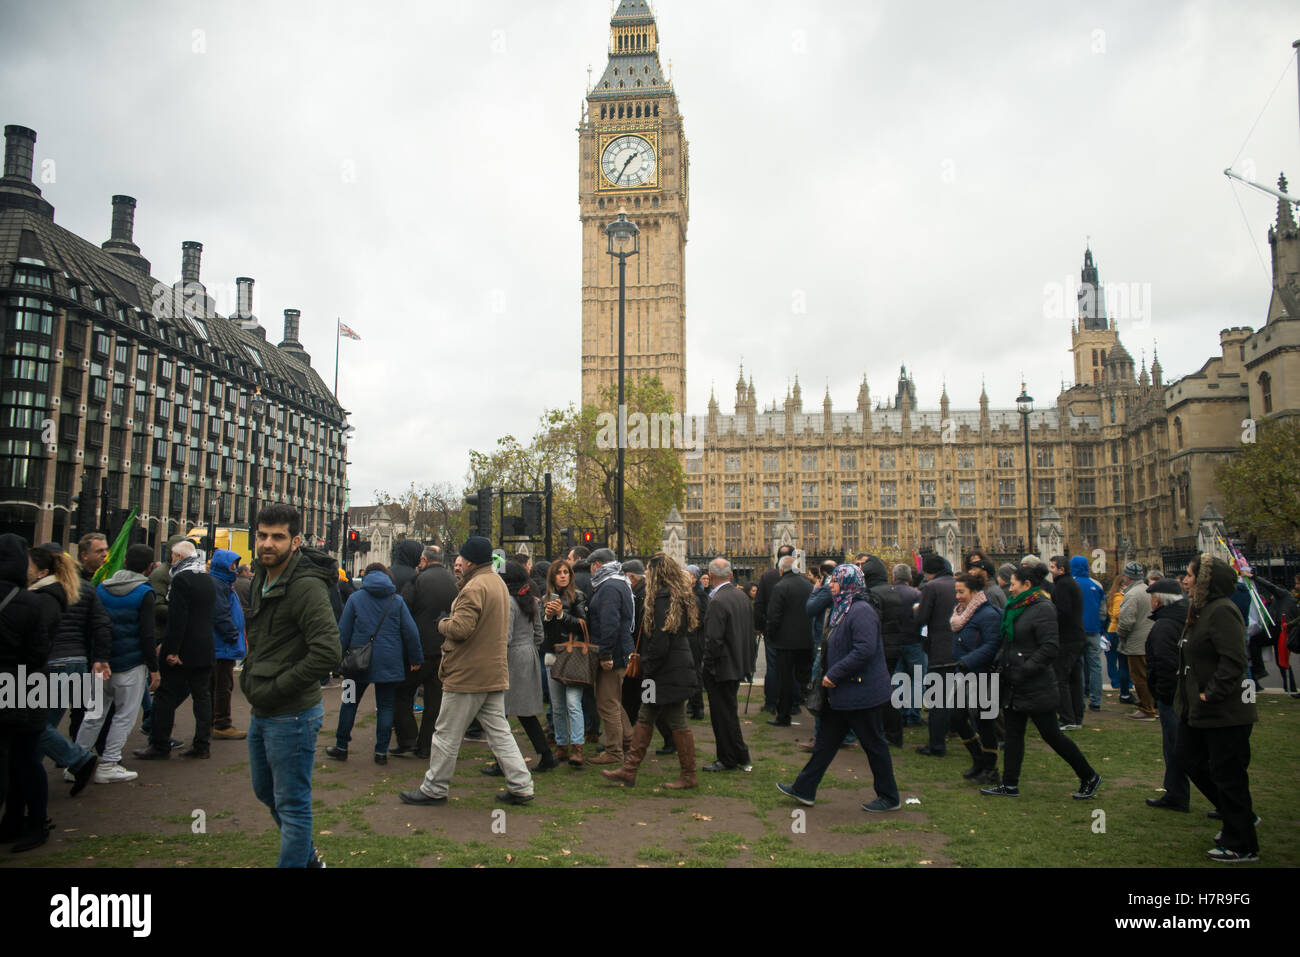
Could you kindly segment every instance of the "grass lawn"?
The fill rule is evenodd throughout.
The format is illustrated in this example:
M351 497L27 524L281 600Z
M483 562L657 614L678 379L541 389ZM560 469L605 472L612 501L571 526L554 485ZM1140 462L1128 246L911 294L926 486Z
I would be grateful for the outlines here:
M329 762L322 751L334 736L329 702L314 777L316 843L330 866L701 867L765 866L1216 867L1205 858L1218 824L1204 817L1210 805L1194 790L1190 815L1149 809L1143 799L1157 795L1162 772L1158 723L1129 721L1110 692L1101 714L1089 713L1087 727L1071 735L1104 778L1093 801L1071 800L1076 783L1068 767L1044 746L1031 725L1019 799L986 798L961 778L968 756L954 738L944 759L920 757L913 748L926 740L924 728L908 729L905 749L892 751L902 796L920 800L893 814L869 815L858 806L875 795L862 749L841 750L811 808L801 808L775 790L777 781L791 782L807 757L794 743L812 735L809 715L797 729L775 729L753 705L743 728L754 759L753 773L703 774L695 791L675 792L660 787L678 773L675 757L648 757L634 790L610 785L593 769L558 769L536 777L537 800L528 806L506 808L492 800L502 781L478 773L491 754L483 745L465 745L447 807L408 807L398 802L397 791L418 786L424 763L391 757L386 768L372 765L368 753L373 714L360 718L349 762ZM143 768L140 782L94 787L83 798L65 800L61 779L51 775L51 814L58 823L49 845L29 854L0 856L0 866L273 866L278 853L278 834L250 790L246 749L233 742L215 744L212 762L168 762ZM1271 866L1300 866L1300 820L1290 788L1300 764L1300 700L1263 693L1252 739L1251 790L1259 816L1262 863ZM714 758L708 720L694 723L701 766ZM193 808L205 808L206 833L192 834Z

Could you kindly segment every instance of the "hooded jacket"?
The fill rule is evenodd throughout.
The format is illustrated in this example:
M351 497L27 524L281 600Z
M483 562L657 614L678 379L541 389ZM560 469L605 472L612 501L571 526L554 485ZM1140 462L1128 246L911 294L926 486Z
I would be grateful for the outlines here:
M213 637L215 658L219 660L238 660L246 654L246 626L243 608L234 589L240 557L236 552L222 549L213 553L210 569L215 591L215 598L213 615L214 631Z
M417 570L424 548L417 540L407 539L398 543L394 548L392 566L390 570L392 583L399 594L403 593L405 586L416 577Z
M882 638L887 663L896 661L903 641L902 624L902 596L890 584L889 571L881 559L870 555L861 565L865 588L878 598L877 610L880 617Z
M1089 563L1083 555L1075 555L1069 559L1070 574L1079 587L1081 596L1082 620L1084 635L1095 635L1101 633L1101 610L1105 599L1104 590L1098 582L1090 577Z
M26 589L29 557L25 540L14 534L0 535L0 601L9 600L0 611L0 674L10 676L5 683L15 691L19 666L24 666L28 674L43 671L58 628L58 617L52 614L52 601L40 598ZM47 715L46 708L30 709L23 707L26 698L20 693L13 703L6 701L0 709L0 727L37 731L45 727Z
M325 678L340 662L338 627L329 603L329 584L337 578L337 561L327 554L312 547L301 546L287 559L285 569L267 590L267 571L259 561L251 585L251 611L246 624L248 651L241 676L241 688L256 717L298 714L315 707L321 700L320 679Z
M1247 659L1245 623L1231 596L1236 586L1236 574L1228 564L1207 554L1201 556L1199 570L1193 589L1187 622L1179 648L1177 681L1174 694L1173 707L1179 719L1196 728L1232 727L1252 724L1258 720L1256 703L1245 700Z
M339 623L339 634L343 653L350 648L363 646L373 639L371 666L368 674L363 680L367 683L392 683L404 681L411 665L420 666L424 660L418 627L409 609L388 575L375 569L363 577L361 588L348 599Z
M142 574L122 569L97 586L97 593L111 622L111 649L108 664L113 673L124 672L144 664L150 672L158 671L155 635L155 608L156 594L149 580Z

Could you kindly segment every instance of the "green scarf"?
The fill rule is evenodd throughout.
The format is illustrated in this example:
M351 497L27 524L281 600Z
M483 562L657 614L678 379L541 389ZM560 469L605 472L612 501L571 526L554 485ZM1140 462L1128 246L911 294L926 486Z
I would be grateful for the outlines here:
M1050 600L1045 590L1040 587L1036 587L1028 590L1010 600L1006 606L1001 623L1001 637L1004 642L1010 642L1013 638L1015 621L1032 604L1040 600Z

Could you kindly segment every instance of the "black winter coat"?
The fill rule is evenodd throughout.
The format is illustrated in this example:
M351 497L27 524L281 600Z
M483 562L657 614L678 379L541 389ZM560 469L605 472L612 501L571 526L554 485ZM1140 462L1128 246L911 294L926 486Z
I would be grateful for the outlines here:
M215 666L214 631L214 619L216 596L215 584L211 576L204 572L181 572L173 578L168 601L167 624L160 660L169 655L178 655L184 668L211 668Z
M417 625L420 634L422 650L426 660L441 653L443 637L437 626L438 620L449 613L451 605L457 594L457 587L454 575L444 566L439 563L427 566L416 574L401 591L402 598L407 605Z
M772 591L767 607L767 624L764 634L769 647L779 650L806 651L812 649L812 624L805 611L807 600L812 591L812 584L805 576L793 570L781 576Z
M951 631L950 619L956 604L955 581L951 573L937 576L924 584L921 589L919 607L914 618L917 628L926 627L927 631L924 642L931 667L953 665L953 635Z
M1060 651L1055 608L1050 600L1044 597L1034 602L1017 617L1011 642L1003 641L997 658L1001 679L1001 703L1004 708L1012 708L1021 712L1054 712L1059 703L1058 686L1053 664Z
M1082 617L1083 611L1082 591L1077 581L1067 573L1054 581L1051 588L1051 599L1056 608L1059 641L1062 648L1072 648L1076 649L1084 644L1085 636Z
M66 608L59 620L58 631L50 652L50 659L78 657L85 657L89 663L107 662L111 652L111 620L89 577L83 574L81 578L78 600Z
M399 595L402 594L407 584L414 579L417 573L416 567L421 559L423 547L419 542L411 539L406 539L396 545L394 549L392 566L389 575Z
M1217 559L1203 566L1193 592L1193 601L1199 596L1203 605L1195 621L1187 626L1179 646L1178 677L1173 706L1179 719L1196 728L1213 728L1249 725L1259 720L1255 702L1243 700L1246 676L1246 627L1240 612L1231 598L1235 587L1236 575L1230 567Z
M888 570L881 559L871 555L861 566L865 587L879 599L874 603L881 621L882 638L886 662L891 668L898 658L903 641L902 618L902 596L890 585ZM910 606L908 612L910 619Z
M688 632L684 621L677 632L666 632L663 627L670 605L670 593L665 589L655 594L652 632L642 634L641 645L642 678L653 681L654 702L660 706L688 700L698 689L695 664L688 638Z
M57 585L43 597L26 589L28 562L27 543L16 534L0 534L0 602L12 596L0 613L0 673L10 675L16 684L19 666L25 666L28 674L43 672L57 631L62 589ZM0 707L0 727L39 731L45 727L48 714L45 708L35 709Z
M541 648L543 653L553 653L556 645L571 640L583 641L588 637L583 625L587 619L588 610L584 593L575 587L575 596L572 602L561 599L562 611L558 619L546 619L543 611L543 622L544 636Z
M1188 604L1184 601L1169 605L1163 605L1155 610L1150 617L1153 623L1146 639L1145 653L1148 685L1157 703L1172 706L1177 682L1178 660L1178 646L1187 616Z

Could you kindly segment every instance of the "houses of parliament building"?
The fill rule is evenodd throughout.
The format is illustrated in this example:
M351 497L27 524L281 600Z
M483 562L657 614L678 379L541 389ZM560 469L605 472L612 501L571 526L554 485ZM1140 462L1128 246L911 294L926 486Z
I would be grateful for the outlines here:
M980 546L996 554L1038 550L1025 513L1058 523L1063 545L1075 554L1100 548L1154 561L1162 547L1192 548L1206 507L1226 511L1213 472L1248 440L1248 424L1300 413L1300 240L1291 204L1279 199L1276 223L1269 229L1273 282L1265 323L1256 331L1244 326L1221 330L1218 349L1197 372L1167 383L1157 355L1138 368L1107 311L1099 269L1090 249L1083 252L1078 315L1070 330L1074 384L1029 414L1028 484L1021 413L1016 408L992 408L984 391L975 406L954 407L944 390L935 407L922 408L911 372L903 368L884 401L874 401L865 376L853 410L834 410L829 394L807 408L797 378L781 406L759 410L754 383L740 371L729 413L711 396L706 415L695 417L704 451L685 453L685 496L679 507L689 554L770 555L779 526L791 527L804 551L816 554L874 553L899 557L934 546L941 520L956 521L963 549ZM628 376L658 375L680 411L685 399L685 248L688 218L688 143L674 88L660 67L656 19L645 0L621 0L613 14L607 69L589 91L579 132L580 214L583 223L582 396L590 404L617 370L618 276L602 230L620 208L640 227L640 253L628 261L626 355Z

